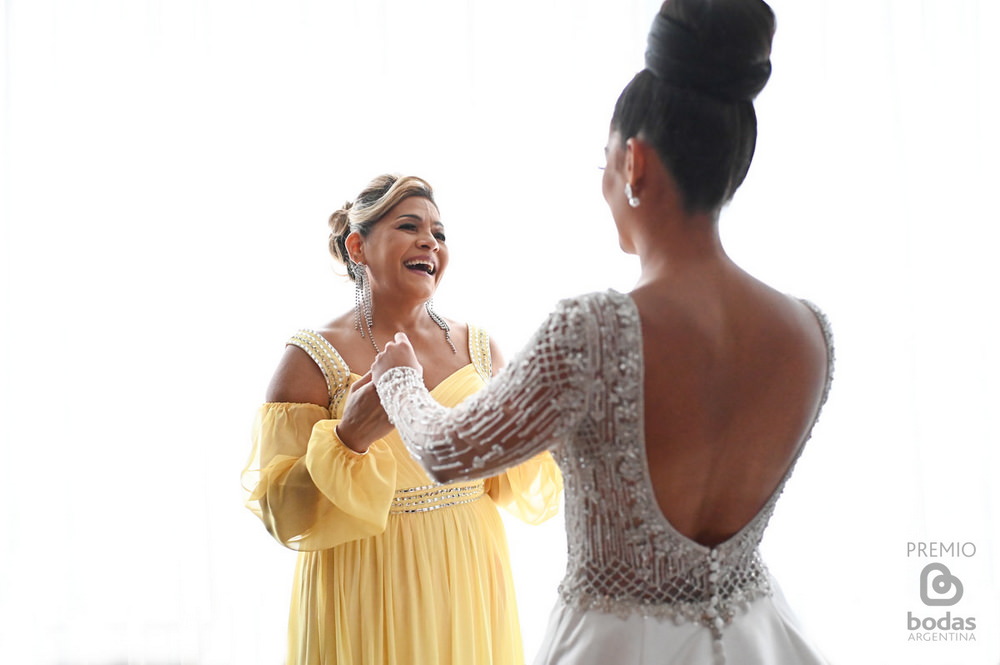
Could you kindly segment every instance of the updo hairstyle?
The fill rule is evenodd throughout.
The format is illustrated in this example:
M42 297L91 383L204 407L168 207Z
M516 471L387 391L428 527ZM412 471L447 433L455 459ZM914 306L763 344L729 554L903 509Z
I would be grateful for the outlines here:
M771 70L769 59L776 18L768 5L761 0L665 0L651 28L646 51L646 66L625 88L616 103L611 125L623 141L636 136L650 144L678 183L687 213L715 213L729 201L746 176L755 150L757 124L753 100L766 84Z
M434 203L433 190L427 182L415 176L402 176L394 174L384 174L373 179L358 196L355 200L346 202L343 207L332 214L329 219L330 232L329 241L329 251L334 258L345 266L351 279L355 279L352 267L353 263L346 248L345 241L349 234L356 231L363 237L367 237L376 223L390 210L405 199L416 196L425 198Z

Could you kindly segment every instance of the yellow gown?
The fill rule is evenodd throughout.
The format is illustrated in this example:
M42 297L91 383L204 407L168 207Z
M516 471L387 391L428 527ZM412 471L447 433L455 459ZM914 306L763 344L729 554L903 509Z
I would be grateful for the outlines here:
M289 342L305 350L322 370L330 392L329 408L299 403L265 403L259 408L253 430L253 452L243 475L250 508L279 542L299 552L294 579L288 633L288 665L520 665L524 660L505 534L497 504L528 523L540 523L557 513L562 483L558 468L547 452L498 476L478 481L436 486L408 453L395 430L359 455L341 443L335 432L351 384L357 379L332 345L318 333L300 330ZM487 333L469 325L471 362L442 381L430 394L444 406L454 406L484 386L492 374Z

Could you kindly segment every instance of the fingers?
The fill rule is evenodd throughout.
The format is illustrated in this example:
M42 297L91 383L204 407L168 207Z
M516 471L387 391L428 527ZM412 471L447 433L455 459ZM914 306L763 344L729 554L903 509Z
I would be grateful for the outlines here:
M377 382L386 371L393 367L405 366L414 368L422 372L422 368L413 348L406 334L398 331L394 336L392 341L387 342L384 348L376 357L371 369L372 381Z
M412 347L406 334L402 332L396 332L392 341L387 343L381 353L384 354L392 348L398 345L403 346Z
M365 385L371 383L372 379L372 374L370 370L367 372L351 385L351 390L356 390L361 388Z
M416 355L406 334L402 332L397 332L394 336L393 340L386 343L385 347L376 355L376 359L373 364L373 368L386 358L397 360L408 355Z

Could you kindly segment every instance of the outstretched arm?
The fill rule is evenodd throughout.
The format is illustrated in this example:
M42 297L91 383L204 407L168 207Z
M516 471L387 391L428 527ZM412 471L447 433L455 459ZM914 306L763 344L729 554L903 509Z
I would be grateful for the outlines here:
M522 462L555 445L577 425L587 410L589 390L593 384L591 346L586 343L589 328L581 308L563 303L536 332L526 348L482 391L452 409L441 406L431 397L423 383L422 370L405 336L400 335L380 354L372 368L372 375L384 408L412 454L437 482L446 482L490 476Z

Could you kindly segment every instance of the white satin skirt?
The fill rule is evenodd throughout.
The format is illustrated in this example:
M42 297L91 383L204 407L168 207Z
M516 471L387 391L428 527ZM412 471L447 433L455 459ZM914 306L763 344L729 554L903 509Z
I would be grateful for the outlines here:
M697 665L719 663L730 665L829 665L804 636L794 615L773 579L774 595L753 601L747 610L739 613L723 631L721 649L708 629L700 624L682 623L635 614L623 619L613 614L592 610L579 610L558 602L551 615L547 631L533 665Z

